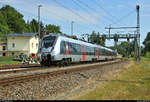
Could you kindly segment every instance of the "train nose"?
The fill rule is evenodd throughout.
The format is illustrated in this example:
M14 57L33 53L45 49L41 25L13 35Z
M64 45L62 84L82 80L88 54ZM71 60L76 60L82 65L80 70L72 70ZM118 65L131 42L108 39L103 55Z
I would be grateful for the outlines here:
M45 60L51 61L51 54L42 54L42 60L44 60L47 61Z
M51 55L49 53L47 56L47 60L51 60Z

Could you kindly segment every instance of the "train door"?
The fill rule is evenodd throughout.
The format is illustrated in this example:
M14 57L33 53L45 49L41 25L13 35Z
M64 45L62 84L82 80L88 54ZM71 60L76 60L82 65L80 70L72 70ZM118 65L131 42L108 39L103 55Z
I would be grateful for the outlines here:
M69 42L66 43L67 55L69 55Z
M103 53L102 48L98 49L101 51L99 51L100 53L100 60L103 60Z
M97 60L99 60L99 48L97 48Z
M84 61L86 59L85 52L85 47L86 46L82 45L82 60Z

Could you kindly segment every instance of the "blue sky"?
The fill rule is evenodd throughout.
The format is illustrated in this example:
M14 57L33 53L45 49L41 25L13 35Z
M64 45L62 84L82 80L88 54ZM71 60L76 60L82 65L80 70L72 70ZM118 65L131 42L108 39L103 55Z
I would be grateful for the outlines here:
M45 24L53 24L57 25L61 27L61 31L64 33L71 35L71 21L74 21L73 28L74 28L73 32L75 36L81 37L81 35L86 33L90 34L94 29L94 31L107 34L109 31L103 28L108 27L111 23L112 27L127 26L136 26L136 4L140 5L140 21L141 27L140 31L141 35L141 45L145 38L148 31L150 31L150 25L149 27L150 22L149 17L150 19L150 0L0 0L0 7L4 6L4 5L8 4L14 7L17 11L21 12L24 16L25 21L33 19L31 18L34 18L38 20L38 5L42 4L41 11L41 21ZM134 29L129 29L131 30L112 30L111 33L120 33L118 32L130 33L134 31ZM106 43L107 46L110 46L114 44L113 40L107 40ZM119 40L119 42L121 41L123 40Z

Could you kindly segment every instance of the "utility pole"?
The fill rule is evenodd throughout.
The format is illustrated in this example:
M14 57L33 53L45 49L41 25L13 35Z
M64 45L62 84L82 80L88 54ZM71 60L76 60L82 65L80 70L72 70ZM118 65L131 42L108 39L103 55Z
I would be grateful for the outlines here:
M139 63L141 63L141 54L140 41L140 17L139 12L140 6L138 5L136 6L137 14L137 36L138 40L137 38L138 42L138 46L139 44L138 51L138 55Z
M137 17L137 26L135 27L111 27L109 24L109 27L106 27L104 28L109 30L109 32L108 39L112 38L111 36L110 38L110 30L113 29L136 29L136 32L134 32L134 37L129 37L131 36L127 37L128 36L124 37L130 39L130 38L134 38L134 56L136 61L140 61L138 62L141 63L141 54L140 39L140 16L139 12L140 6L138 5L136 5ZM120 36L119 38L121 38ZM112 36L112 33L111 35Z
M111 25L109 25L109 33L108 31L109 35L109 38L110 38L110 33ZM110 39L109 39L109 40L110 40Z
M73 25L74 21L72 21L71 24L71 34L73 37Z
M38 28L39 40L40 42L40 7L42 7L42 5L38 5Z

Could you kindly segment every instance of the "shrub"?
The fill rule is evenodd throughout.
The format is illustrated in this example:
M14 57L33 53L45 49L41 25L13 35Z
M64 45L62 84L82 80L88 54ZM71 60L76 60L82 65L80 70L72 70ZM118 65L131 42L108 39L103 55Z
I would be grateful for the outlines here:
M146 52L146 57L149 58L150 58L150 52Z

